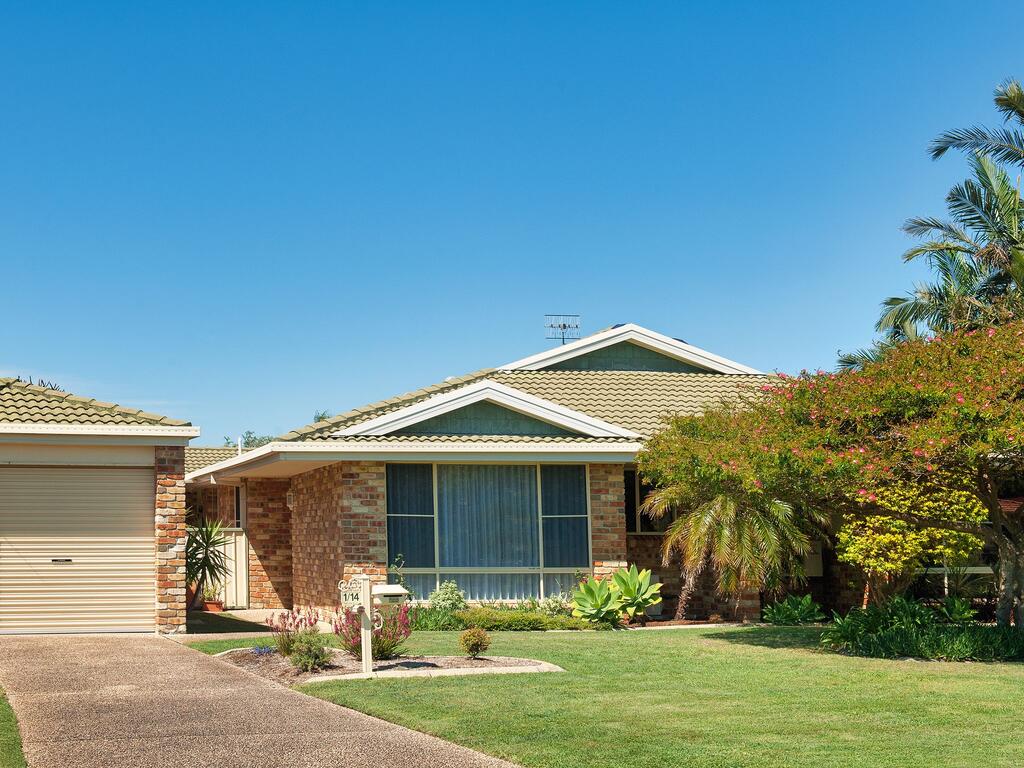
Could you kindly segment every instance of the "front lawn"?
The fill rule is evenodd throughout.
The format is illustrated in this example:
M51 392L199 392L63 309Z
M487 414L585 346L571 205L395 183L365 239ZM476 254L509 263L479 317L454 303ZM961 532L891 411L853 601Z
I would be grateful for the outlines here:
M535 768L701 766L868 767L1017 766L1024 751L1024 732L1020 727L1020 691L1024 689L1024 665L889 661L847 657L817 650L818 629L752 627L743 629L709 628L641 632L495 633L489 654L537 658L563 666L567 673L321 683L302 687L307 693ZM415 633L408 644L412 653L457 654L457 633ZM208 653L251 641L201 644Z
M4 695L0 691L0 768L24 768L26 764L22 753L20 736L15 715Z

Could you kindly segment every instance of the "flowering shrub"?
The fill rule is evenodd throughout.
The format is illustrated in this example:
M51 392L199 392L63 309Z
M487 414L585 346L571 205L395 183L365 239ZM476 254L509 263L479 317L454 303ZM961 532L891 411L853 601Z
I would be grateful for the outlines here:
M1024 455L1024 323L1016 322L997 327L899 343L861 371L802 373L797 377L777 376L755 391L737 391L736 402L709 409L700 417L676 417L646 443L637 460L641 471L656 486L678 489L678 506L694 507L724 493L732 497L777 499L798 509L840 512L849 534L840 546L866 571L885 575L923 556L940 558L948 551L975 550L979 539L996 547L1000 555L999 577L1007 588L1000 591L997 619L1006 625L1014 609L1024 608L1024 505L1003 510L998 499L1001 484L1012 481ZM906 541L928 530L927 540Z
M255 645L249 651L254 655L259 657L268 656L276 653L275 647L271 645Z
M428 602L430 608L442 611L452 612L463 610L467 608L467 602L464 594L455 581L448 580L441 583L438 589L430 594Z
M411 607L407 602L399 606L382 606L378 609L383 618L383 624L379 629L375 627L372 632L372 656L373 660L390 659L404 652L403 642L411 635L409 612ZM361 640L361 615L347 608L335 616L332 622L334 633L340 638L341 648L355 658L361 660L362 653Z
M317 628L317 624L321 619L321 614L314 609L301 609L303 610L283 611L273 614L265 621L273 634L275 644L279 653L283 656L290 656L294 649L297 635L302 632Z

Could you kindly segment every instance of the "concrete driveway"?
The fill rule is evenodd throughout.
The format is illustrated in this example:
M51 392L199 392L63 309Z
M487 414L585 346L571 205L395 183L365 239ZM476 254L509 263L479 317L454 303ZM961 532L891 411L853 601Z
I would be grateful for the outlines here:
M510 768L510 764L437 739L284 688L166 639L149 636L113 636L0 636L0 684L6 691L18 717L27 761L32 768L61 768L131 766L162 768L173 766L232 768L331 766L335 768L397 766L405 768Z

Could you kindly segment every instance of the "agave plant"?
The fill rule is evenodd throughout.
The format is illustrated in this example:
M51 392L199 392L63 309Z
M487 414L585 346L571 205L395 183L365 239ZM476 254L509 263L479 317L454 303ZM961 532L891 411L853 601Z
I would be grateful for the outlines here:
M573 616L597 623L617 625L620 619L622 606L621 598L617 591L612 589L607 581L590 578L579 584L573 596Z
M651 584L652 572L648 569L638 571L635 564L628 569L621 568L612 575L612 590L618 594L621 603L620 610L631 620L645 621L647 608L661 602L661 583Z

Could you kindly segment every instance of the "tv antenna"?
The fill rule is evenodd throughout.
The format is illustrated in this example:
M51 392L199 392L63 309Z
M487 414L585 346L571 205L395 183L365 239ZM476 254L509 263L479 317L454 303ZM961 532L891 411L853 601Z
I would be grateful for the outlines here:
M575 340L580 338L580 315L576 314L545 314L545 327L547 331L547 339L555 340L560 339L563 345L569 340Z

